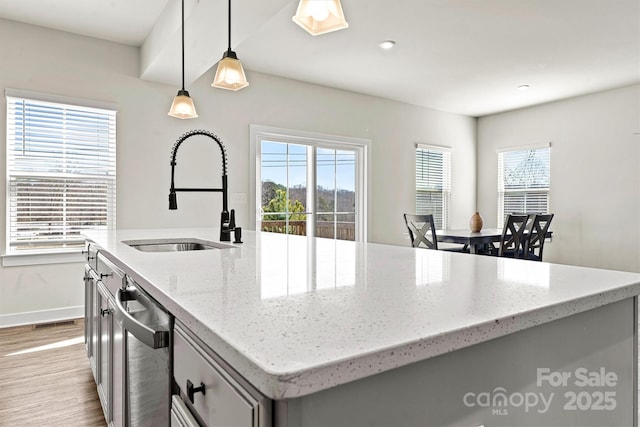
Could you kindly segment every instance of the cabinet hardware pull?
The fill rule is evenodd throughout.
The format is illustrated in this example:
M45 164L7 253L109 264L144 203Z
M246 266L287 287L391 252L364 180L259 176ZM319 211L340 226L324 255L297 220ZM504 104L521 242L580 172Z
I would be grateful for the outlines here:
M106 308L108 309L101 309L100 312L102 317L105 317L109 315L113 312L113 310Z
M101 273L100 274L100 278L101 280L106 277L113 277L113 273L107 273L109 274Z
M194 387L192 382L191 381L187 379L187 394L189 399L192 404L194 403L194 394L200 392L204 395L206 394L205 385L201 382L199 387Z

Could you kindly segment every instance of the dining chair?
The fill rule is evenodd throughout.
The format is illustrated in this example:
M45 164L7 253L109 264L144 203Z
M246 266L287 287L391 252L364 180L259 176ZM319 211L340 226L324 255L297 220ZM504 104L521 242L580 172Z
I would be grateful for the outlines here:
M524 215L528 216L527 223L527 227L529 227L532 225L533 221L534 218L537 213L525 212L511 212L511 215Z
M418 248L423 246L429 249L439 250L434 219L432 214L413 215L411 214L403 214L406 227L408 231L412 247ZM467 248L464 247L460 248L442 248L442 250L453 252L467 252Z
M500 257L524 258L525 252L525 232L529 216L528 214L518 215L508 214L503 229L497 255Z
M555 214L535 214L530 226L528 226L525 244L525 251L526 259L538 261L542 261L542 255L547 232L554 215Z

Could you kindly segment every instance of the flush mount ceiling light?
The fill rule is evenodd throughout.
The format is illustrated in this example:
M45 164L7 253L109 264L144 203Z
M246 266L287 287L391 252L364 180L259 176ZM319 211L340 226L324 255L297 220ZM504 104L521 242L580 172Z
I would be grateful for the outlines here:
M341 5L339 0L300 0L296 13L293 17L292 20L312 35L318 35L346 28L349 26L345 19Z
M241 63L238 59L236 53L231 50L231 0L228 0L228 49L223 53L223 57L218 63L217 70L213 81L211 85L213 87L236 91L249 85L247 80Z
M184 80L185 82L184 61L184 0L182 0L182 88L177 94L173 101L168 115L176 118L183 119L197 118L198 116L195 109L194 103L185 87Z
M379 44L380 48L381 48L385 50L389 50L393 48L395 46L396 42L392 40L386 40L380 43Z

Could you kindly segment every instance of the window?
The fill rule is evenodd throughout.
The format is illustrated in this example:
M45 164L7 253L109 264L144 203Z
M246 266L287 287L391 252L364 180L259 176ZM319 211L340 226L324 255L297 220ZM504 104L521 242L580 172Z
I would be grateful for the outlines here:
M498 228L503 227L506 215L513 212L530 213L549 213L550 177L550 145L541 147L534 147L499 151L498 157Z
M7 235L7 254L34 252L58 252L62 249L81 248L85 241L80 234L85 229L115 229L116 115L115 110L81 106L35 99L38 95L26 97L22 92L7 90L7 180L8 184Z
M433 214L436 228L441 229L445 229L449 228L449 212L451 193L451 152L449 148L443 147L422 145L418 144L416 147L416 214Z
M364 196L365 176L364 170L367 141L358 139L307 133L252 125L252 138L255 142L256 160L256 183L257 229L263 231L320 237L343 240L365 240Z

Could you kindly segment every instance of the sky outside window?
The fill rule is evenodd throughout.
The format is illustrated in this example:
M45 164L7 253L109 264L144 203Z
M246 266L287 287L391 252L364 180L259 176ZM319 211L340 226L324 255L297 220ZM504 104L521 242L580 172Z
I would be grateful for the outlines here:
M307 170L306 146L302 145L281 143L269 141L262 141L262 182L270 181L287 186L287 182L292 186L298 183L305 183ZM333 188L335 184L340 189L355 191L355 154L350 151L327 149L318 149L318 153L317 184L326 188ZM287 181L287 172L289 176Z

